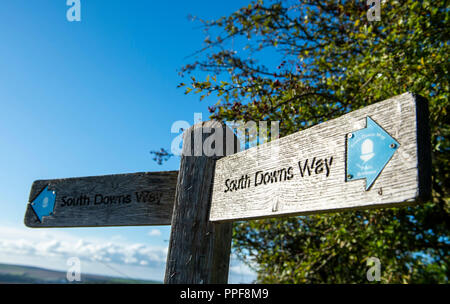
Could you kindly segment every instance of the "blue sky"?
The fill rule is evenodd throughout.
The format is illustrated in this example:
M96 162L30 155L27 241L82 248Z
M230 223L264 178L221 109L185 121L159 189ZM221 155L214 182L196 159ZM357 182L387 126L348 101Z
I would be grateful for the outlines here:
M193 124L194 113L202 113L205 120L208 116L207 106L212 104L214 100L200 102L197 95L184 95L184 90L175 88L182 80L176 71L190 60L185 58L202 47L204 37L198 23L189 20L188 15L211 19L229 14L248 3L248 1L170 1L81 0L81 22L68 22L66 0L3 0L0 7L0 262L32 265L65 270L67 257L78 253L82 261L82 272L99 273L162 280L170 227L142 227L43 229L34 230L24 227L23 219L31 185L34 180L148 171L178 170L179 159L175 158L161 166L152 161L149 151L163 147L169 147L176 134L170 132L174 121L183 120ZM249 282L254 276L250 270L233 259L230 274L230 282Z

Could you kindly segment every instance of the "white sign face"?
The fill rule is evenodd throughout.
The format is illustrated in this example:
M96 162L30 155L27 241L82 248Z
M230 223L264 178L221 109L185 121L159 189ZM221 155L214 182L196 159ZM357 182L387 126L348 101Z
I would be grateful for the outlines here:
M428 125L428 106L424 99L409 93L405 94L374 104L304 130L273 141L218 160L216 165L210 216L210 221L223 221L293 215L299 215L347 209L358 209L374 207L397 206L427 199L431 193L430 170L431 164Z

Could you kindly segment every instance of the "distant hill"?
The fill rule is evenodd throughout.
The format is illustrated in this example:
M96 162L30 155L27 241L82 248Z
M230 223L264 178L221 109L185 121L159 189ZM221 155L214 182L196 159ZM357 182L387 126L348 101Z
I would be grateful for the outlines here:
M81 282L68 282L66 278L66 272L51 270L37 267L16 265L4 264L0 264L0 284L15 284L19 283L26 284L71 284L75 283L88 284L158 284L163 282L161 282L146 280L130 279L97 275L85 274L81 274Z

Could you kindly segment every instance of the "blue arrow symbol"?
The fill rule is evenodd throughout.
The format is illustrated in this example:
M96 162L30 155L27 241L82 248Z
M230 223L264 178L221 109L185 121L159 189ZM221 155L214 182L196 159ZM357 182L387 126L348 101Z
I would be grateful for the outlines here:
M40 193L31 203L31 206L36 214L38 218L41 223L44 216L49 216L53 214L54 207L55 203L56 195L55 191L48 190L48 184Z
M372 119L368 115L366 118L366 128L348 134L347 139L347 162L346 171L347 181L362 179L366 179L366 184L365 191L369 190L372 185L390 160L399 146L398 142Z

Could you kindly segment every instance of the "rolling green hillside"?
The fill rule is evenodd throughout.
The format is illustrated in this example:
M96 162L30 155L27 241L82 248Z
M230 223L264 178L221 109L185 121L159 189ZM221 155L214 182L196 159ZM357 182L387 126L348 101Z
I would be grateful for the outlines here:
M66 273L64 272L29 266L14 265L4 264L0 264L0 284L45 284L71 284L75 283L90 284L157 284L162 282L153 281L122 278L97 275L85 274L81 274L81 282L68 282L66 278Z

